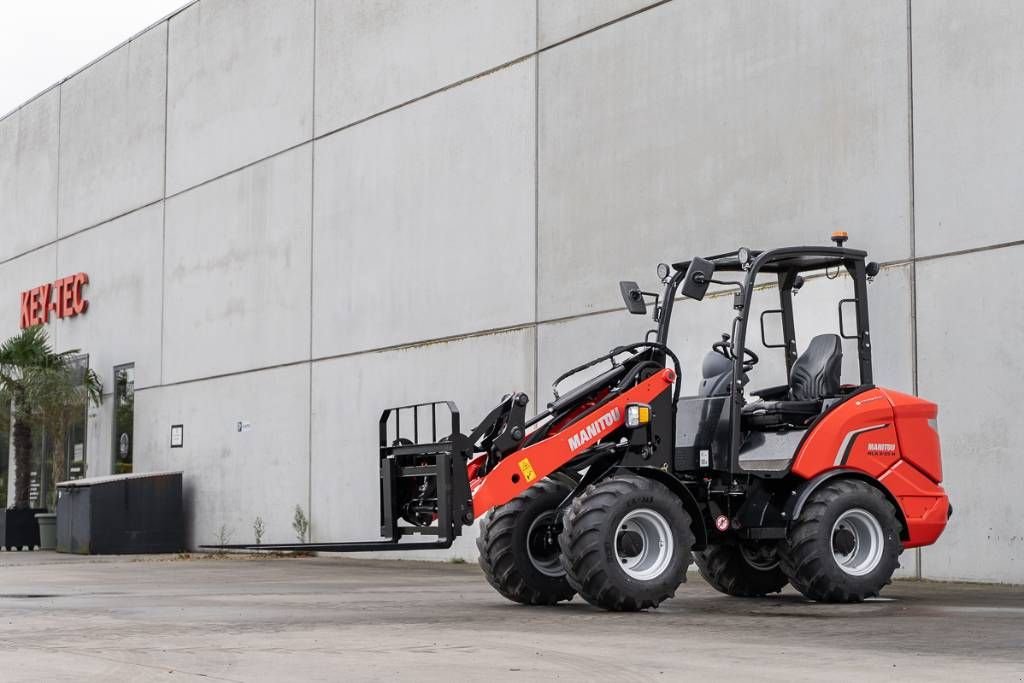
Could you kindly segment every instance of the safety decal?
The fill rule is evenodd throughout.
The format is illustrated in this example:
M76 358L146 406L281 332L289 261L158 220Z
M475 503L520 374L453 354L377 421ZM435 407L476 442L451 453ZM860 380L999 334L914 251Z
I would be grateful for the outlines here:
M528 458L525 458L519 461L518 466L527 482L533 482L537 477L536 473Z

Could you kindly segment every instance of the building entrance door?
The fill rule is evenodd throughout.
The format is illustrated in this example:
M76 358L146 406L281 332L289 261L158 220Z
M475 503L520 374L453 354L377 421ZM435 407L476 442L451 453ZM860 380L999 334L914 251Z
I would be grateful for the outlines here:
M134 438L134 364L126 364L114 367L113 462L113 473L118 474L132 473Z

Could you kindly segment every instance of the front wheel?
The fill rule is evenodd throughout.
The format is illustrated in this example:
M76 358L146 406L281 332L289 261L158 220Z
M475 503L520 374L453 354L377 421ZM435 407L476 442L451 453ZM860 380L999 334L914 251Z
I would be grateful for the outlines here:
M877 596L899 566L898 558L903 549L899 536L900 524L892 505L882 492L864 481L848 480L827 482L812 493L779 549L780 565L794 587L806 597L816 601L845 603L861 601L869 597Z
M562 560L568 582L585 600L597 606L613 611L632 611L656 607L664 600L674 596L676 589L684 581L694 541L690 517L683 508L680 498L659 482L633 474L623 474L606 479L592 485L573 501L566 513L559 541L562 551Z
M488 582L502 595L512 601L532 605L552 605L572 598L576 592L567 581L561 563L557 537L559 528L555 510L572 490L567 484L551 479L544 479L527 489L513 500L488 512L481 521L481 530L477 540L480 565Z

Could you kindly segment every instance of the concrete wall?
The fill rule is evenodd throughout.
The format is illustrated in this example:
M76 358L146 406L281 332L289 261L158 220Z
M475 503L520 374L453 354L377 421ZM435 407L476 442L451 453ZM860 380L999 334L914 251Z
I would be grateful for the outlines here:
M253 518L263 517L269 541L291 541L293 508L304 507L316 540L371 539L377 530L376 417L387 405L454 397L470 423L507 391L525 389L543 405L552 379L568 366L641 334L649 323L621 312L615 281L625 277L653 286L656 262L736 247L820 242L839 226L885 266L871 288L877 383L938 400L948 486L957 514L937 546L904 556L904 572L928 577L1024 582L1016 482L1024 477L1015 416L1024 369L1014 358L1024 335L1017 300L1024 285L1013 266L1024 251L1024 132L1019 84L1024 76L1024 7L1010 0L708 2L697 0L442 0L426 3L391 0L199 0L0 120L0 336L17 331L19 291L82 269L92 274L88 315L50 325L59 348L84 348L109 386L114 364L137 363L136 469L183 469L187 477L190 543L214 542L222 529L238 542L251 540ZM692 388L703 354L730 320L727 297L680 306L673 338ZM812 279L797 298L800 339L832 327L834 313L801 315L850 285ZM110 401L90 417L89 472L110 471ZM782 360L766 352L755 385L782 380ZM169 427L185 424L185 448L169 449ZM452 553L474 556L471 532ZM843 373L855 380L852 348Z
M1024 101L1019 86L1024 78L1024 6L1011 0L988 2L913 2L912 26L914 82L915 232L917 263L917 361L920 393L938 402L946 482L957 512L940 545L922 552L922 572L927 577L1024 582L1024 539L1020 522L1024 508L1016 485L1024 476L1021 454L1024 430L1015 410L1024 396L1024 365L1017 349L1024 337L1020 300L1024 285L1018 263L1024 251Z

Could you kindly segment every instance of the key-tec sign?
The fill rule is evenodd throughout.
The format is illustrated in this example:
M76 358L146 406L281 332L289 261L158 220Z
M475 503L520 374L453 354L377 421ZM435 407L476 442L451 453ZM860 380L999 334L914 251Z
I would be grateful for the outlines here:
M51 313L60 319L76 316L86 312L89 304L83 294L84 287L89 283L89 276L84 272L68 276L57 280L53 283L44 284L21 293L21 329L49 322Z

